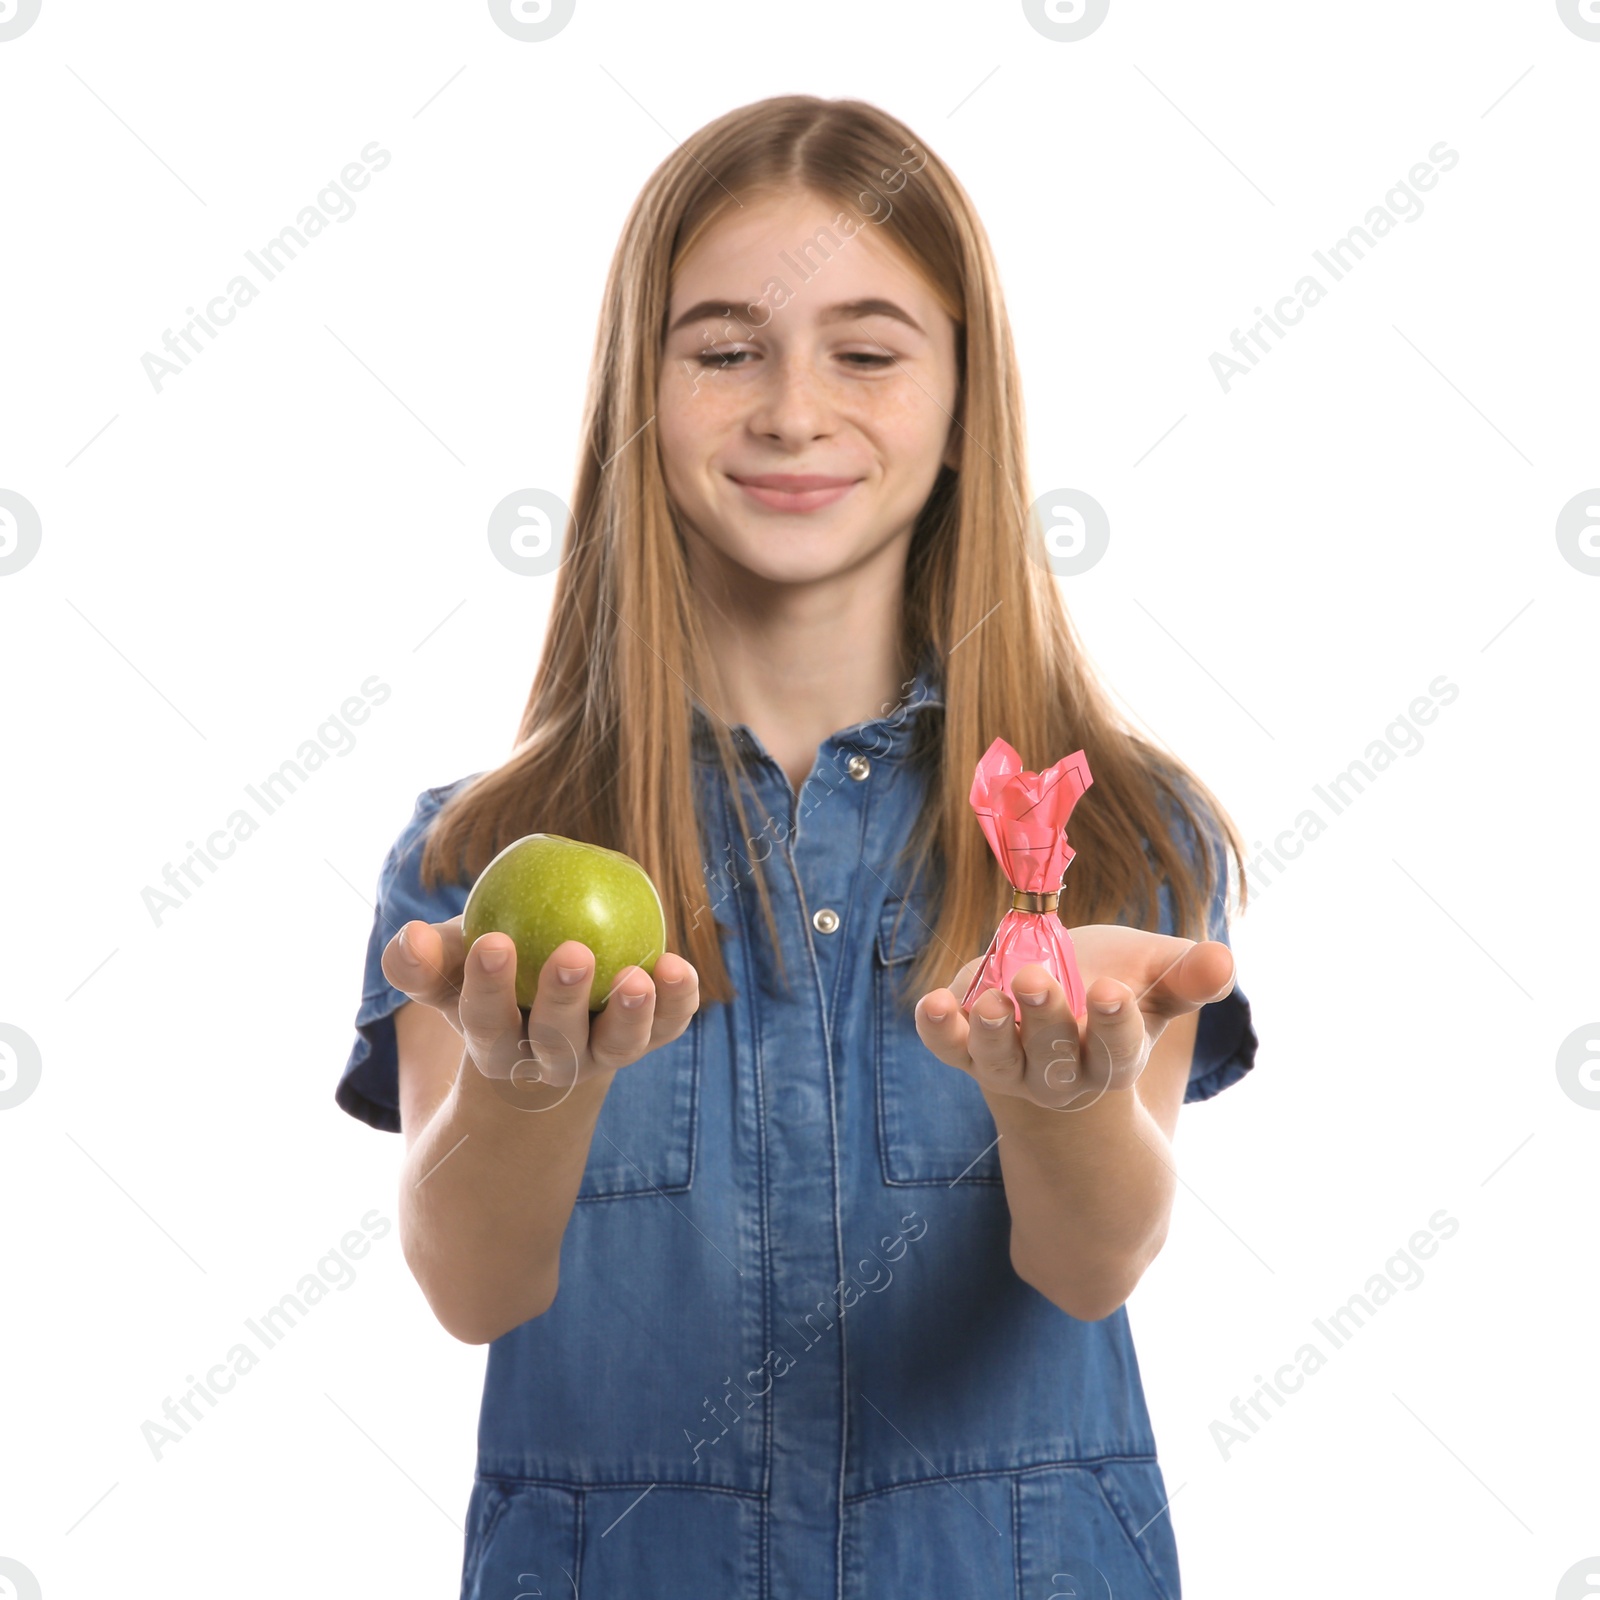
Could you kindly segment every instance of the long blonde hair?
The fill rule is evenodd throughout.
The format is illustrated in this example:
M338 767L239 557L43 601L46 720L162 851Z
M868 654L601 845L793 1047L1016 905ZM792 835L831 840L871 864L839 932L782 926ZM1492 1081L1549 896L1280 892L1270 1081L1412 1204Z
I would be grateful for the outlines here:
M700 615L652 430L674 266L727 209L768 194L807 190L838 206L842 222L871 223L915 266L958 326L960 470L943 468L916 525L908 554L899 646L906 665L938 651L945 705L918 714L935 722L926 795L909 847L919 873L932 855L942 866L936 921L901 993L948 985L958 965L983 951L1011 896L968 803L975 766L995 736L1003 735L1035 771L1082 747L1095 782L1072 813L1068 834L1078 854L1062 885L1061 920L1156 926L1159 881L1169 882L1176 931L1205 939L1205 915L1231 847L1245 894L1243 843L1223 808L1185 765L1131 728L1094 677L1047 566L1031 515L1021 385L995 264L973 204L952 173L896 118L862 100L783 95L734 109L693 134L653 171L626 219L605 286L582 430L582 454L545 642L511 756L451 797L431 829L421 865L424 883L475 877L502 846L531 831L555 832L627 852L652 875L666 912L669 945L697 968L703 1001L728 1001L735 994L709 906L695 798L690 702L714 679ZM717 750L747 840L739 760L725 723L713 718ZM764 873L751 862L768 933L782 954ZM826 257L833 232L823 228L810 244ZM1174 837L1179 814L1191 837Z

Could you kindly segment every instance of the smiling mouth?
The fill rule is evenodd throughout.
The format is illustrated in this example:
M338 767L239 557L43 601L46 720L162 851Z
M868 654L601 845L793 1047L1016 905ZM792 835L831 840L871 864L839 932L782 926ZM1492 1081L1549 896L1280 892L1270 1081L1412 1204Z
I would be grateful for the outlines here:
M748 497L764 507L784 512L808 512L836 503L852 490L860 480L842 479L803 475L764 475L749 479L738 478L730 474L730 478Z

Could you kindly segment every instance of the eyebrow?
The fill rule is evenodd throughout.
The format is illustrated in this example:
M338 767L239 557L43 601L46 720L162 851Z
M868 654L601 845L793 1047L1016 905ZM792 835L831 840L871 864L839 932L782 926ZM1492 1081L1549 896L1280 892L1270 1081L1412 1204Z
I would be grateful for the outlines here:
M834 304L824 309L821 319L824 323L857 320L873 316L885 316L901 322L919 333L925 333L920 324L893 301L880 298L863 298ZM707 299L694 305L677 318L668 330L669 336L686 325L705 319L721 320L734 317L734 303L726 299ZM742 303L741 309L760 304L758 300Z

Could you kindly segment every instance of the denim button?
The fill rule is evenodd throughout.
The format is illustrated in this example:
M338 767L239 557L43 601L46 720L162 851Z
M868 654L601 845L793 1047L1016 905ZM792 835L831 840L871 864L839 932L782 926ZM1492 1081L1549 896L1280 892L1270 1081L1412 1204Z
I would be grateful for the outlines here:
M813 925L817 931L827 934L836 931L840 924L840 919L837 913L829 908L821 908L814 915L812 919Z
M856 753L850 757L847 765L847 769L852 779L859 781L864 780L870 773L870 764L866 757Z

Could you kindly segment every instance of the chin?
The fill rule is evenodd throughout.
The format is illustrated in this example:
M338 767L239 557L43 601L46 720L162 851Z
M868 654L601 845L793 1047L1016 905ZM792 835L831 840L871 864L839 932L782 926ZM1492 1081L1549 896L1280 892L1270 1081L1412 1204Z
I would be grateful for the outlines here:
M780 553L767 548L757 552L728 552L725 557L750 580L777 586L789 586L813 583L829 579L844 570L846 565L822 552L807 553L795 552L787 559Z

